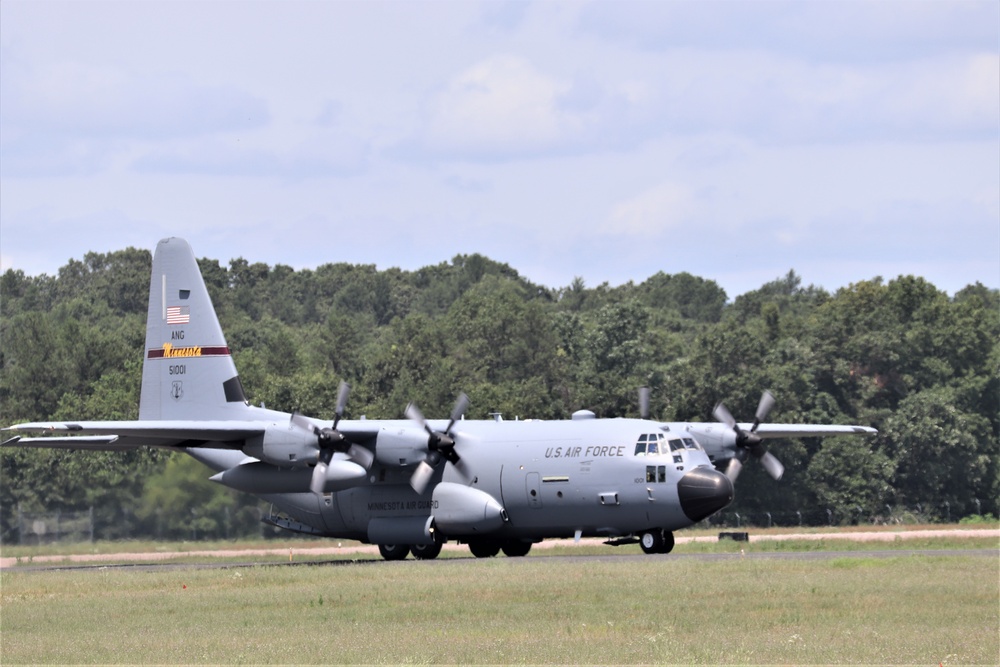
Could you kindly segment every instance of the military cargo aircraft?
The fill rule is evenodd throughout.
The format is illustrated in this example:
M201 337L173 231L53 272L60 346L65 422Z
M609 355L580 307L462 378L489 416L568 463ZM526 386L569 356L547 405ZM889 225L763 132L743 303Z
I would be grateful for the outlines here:
M4 430L16 432L4 445L92 450L124 450L148 445L185 452L215 471L212 481L263 498L281 511L270 520L283 529L377 544L384 559L435 558L447 540L465 543L476 557L523 556L543 538L604 537L612 545L638 542L645 553L667 553L674 547L673 532L702 520L727 506L735 496L733 482L744 459L758 458L776 479L783 468L761 443L765 438L875 433L874 429L854 426L779 425L762 423L775 401L766 393L753 424L738 424L721 404L715 411L721 424L665 423L643 419L597 419L591 411L579 411L569 420L465 420L468 398L460 395L448 420L427 420L412 403L401 420L343 419L350 388L342 383L332 422L250 405L194 255L187 241L171 237L158 243L153 260L138 420L21 423ZM648 392L642 392L643 416L648 409Z

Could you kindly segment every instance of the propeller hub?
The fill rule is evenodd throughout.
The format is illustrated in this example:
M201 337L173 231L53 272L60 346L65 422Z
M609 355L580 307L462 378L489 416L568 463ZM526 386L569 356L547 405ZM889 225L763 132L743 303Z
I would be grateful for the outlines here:
M741 461L746 458L746 451L760 461L772 478L779 480L783 474L784 468L775 456L769 453L763 443L763 439L756 432L761 423L767 416L776 403L772 394L765 390L762 395L755 417L754 423L749 431L742 430L735 419L726 407L720 402L713 411L715 418L733 430L736 435L735 446L736 444L735 459ZM733 482L739 472L740 466L730 465L728 479Z

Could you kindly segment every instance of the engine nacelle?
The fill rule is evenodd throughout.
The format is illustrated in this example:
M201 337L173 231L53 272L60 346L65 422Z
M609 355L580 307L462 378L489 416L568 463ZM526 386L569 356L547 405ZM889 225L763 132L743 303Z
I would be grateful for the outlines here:
M210 480L239 491L250 493L299 493L309 491L312 472L311 468L282 469L261 461L257 461L236 466L212 476Z
M423 429L402 427L380 430L377 437L375 451L375 459L383 465L395 467L403 467L417 464L424 460L428 452L428 435Z
M367 472L363 467L352 461L340 459L335 459L330 461L327 467L323 489L324 493L338 492L357 485L366 480Z
M740 454L736 442L736 435L733 430L721 424L704 423L702 424L691 424L687 426L686 431L695 438L709 456L712 461L724 461Z
M309 467L291 468L282 468L260 461L256 461L239 465L216 474L210 480L239 491L255 494L274 493L304 493L309 492L314 469ZM367 473L363 467L351 461L340 459L333 459L327 467L323 492L327 493L339 491L358 485L365 480Z
M432 496L434 505L434 518L435 526L442 534L450 536L463 536L473 534L485 534L499 529L508 519L506 511L494 497L480 490L454 483L444 482L435 485Z
M294 427L290 422L286 424L269 424L263 434L246 440L243 451L248 455L275 466L286 468L298 468L314 465L318 459L319 447L316 437L307 431Z

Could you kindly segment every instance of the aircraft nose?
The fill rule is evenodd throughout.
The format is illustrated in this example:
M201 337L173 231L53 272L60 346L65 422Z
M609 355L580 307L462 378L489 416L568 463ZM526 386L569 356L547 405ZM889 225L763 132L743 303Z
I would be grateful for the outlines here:
M734 486L727 476L713 469L706 467L698 467L687 472L678 482L677 488L681 507L685 515L694 522L700 521L730 504L734 497Z

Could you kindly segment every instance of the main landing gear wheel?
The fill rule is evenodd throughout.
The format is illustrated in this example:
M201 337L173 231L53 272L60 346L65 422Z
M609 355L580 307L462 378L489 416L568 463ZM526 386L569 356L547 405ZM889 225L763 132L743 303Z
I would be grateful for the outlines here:
M673 533L669 531L663 531L663 545L659 553L666 554L671 552L675 544L675 541Z
M476 558L487 558L495 556L500 552L500 542L490 539L477 539L469 542L468 545L471 552Z
M656 529L643 533L640 537L640 545L643 552L647 554L663 554L668 553L673 549L675 541L672 532Z
M412 545L409 547L411 552L416 559L424 560L425 559L434 559L439 555L442 549L442 543L438 542L433 542L432 544L416 545Z
M395 545L391 544L387 545L379 544L378 546L380 554L385 560L389 561L404 560L410 552L410 547L406 545Z
M508 557L521 557L526 556L532 547L532 543L520 540L507 540L502 543L501 548L504 554Z

